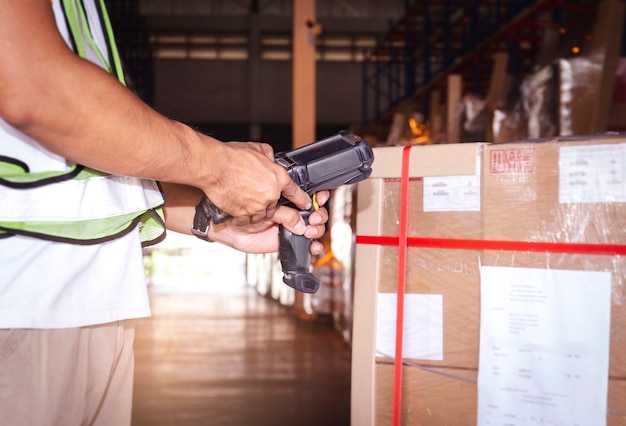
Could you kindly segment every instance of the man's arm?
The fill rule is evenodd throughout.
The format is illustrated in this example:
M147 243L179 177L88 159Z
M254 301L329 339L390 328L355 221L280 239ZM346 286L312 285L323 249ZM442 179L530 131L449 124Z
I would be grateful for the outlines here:
M0 0L0 114L8 123L35 139L48 149L75 162L110 173L146 178L198 187L218 206L233 216L237 224L255 223L273 216L277 209L276 204L281 194L303 209L310 207L310 198L289 177L285 170L273 162L271 146L253 143L223 143L158 114L110 75L95 65L79 57L69 50L57 30L49 0ZM299 234L303 231L303 222L297 211L292 209L280 218L284 225ZM293 229L299 222L301 231Z

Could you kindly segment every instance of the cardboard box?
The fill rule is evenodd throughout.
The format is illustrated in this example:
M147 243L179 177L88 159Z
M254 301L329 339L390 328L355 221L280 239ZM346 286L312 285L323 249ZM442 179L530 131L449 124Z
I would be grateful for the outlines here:
M381 319L377 317L380 297L397 293L398 246L397 242L400 211L402 159L403 147L375 148L375 163L371 177L358 185L358 201L357 236L374 238L372 243L357 244L354 309L355 321L353 330L352 425L371 425L385 402L376 403L378 396L387 395L384 386L376 377L377 363L389 362L389 354L377 353L376 328ZM479 189L481 148L483 144L426 145L411 148L409 167L408 237L422 245L428 241L452 238L463 239L480 239L482 232ZM479 250L451 249L415 246L407 249L406 297L432 296L441 301L437 321L420 331L441 340L442 349L427 357L404 355L413 362L427 366L477 368L478 363L479 297ZM376 239L382 236L397 239L394 245Z
M486 146L483 153L482 210L484 240L491 241L521 242L518 250L486 250L482 255L482 265L589 271L611 271L611 313L610 376L626 378L626 257L618 255L595 254L596 247L626 245L626 166L623 162L626 157L626 136L607 136L558 138L533 142L526 141ZM522 243L547 243L555 245L549 252L533 252L533 247ZM573 249L573 253L563 252L576 244L592 246Z
M421 321L435 330L429 337L442 340L441 357L412 356L406 348L402 354L414 367L402 367L402 424L474 424L477 410L476 387L471 381L478 371L480 304L480 267L485 266L502 266L589 271L597 270L611 272L611 326L608 425L624 424L624 394L626 375L626 325L624 285L626 270L624 256L593 252L598 247L624 247L626 243L626 185L622 182L600 190L590 183L591 191L581 191L575 189L590 176L578 175L608 160L602 171L616 167L614 177L618 182L620 166L626 168L626 137L608 136L591 138L573 138L491 145L485 144L455 144L412 147L408 167L407 235L405 300L407 305L415 298L434 296L441 302L438 322L405 320L405 345L408 339L406 329ZM398 226L401 215L401 182L403 147L375 148L374 173L358 186L358 209L352 369L352 425L391 424L391 406L393 402L393 348L383 353L379 350L384 336L394 342L393 328L377 332L382 316L390 314L382 308L396 295L398 279ZM445 205L432 199L461 187L466 181L468 193L478 190L481 205L476 211L467 200L461 200L462 209L447 212ZM439 375L432 371L448 371L452 375ZM545 244L544 249L537 249L537 244Z

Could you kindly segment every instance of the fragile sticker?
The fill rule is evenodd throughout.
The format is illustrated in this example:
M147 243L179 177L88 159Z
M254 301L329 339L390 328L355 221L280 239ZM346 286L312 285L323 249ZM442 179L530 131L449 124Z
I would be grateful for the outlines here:
M498 148L490 150L490 173L534 173L536 168L535 151L534 146L528 146L524 147Z

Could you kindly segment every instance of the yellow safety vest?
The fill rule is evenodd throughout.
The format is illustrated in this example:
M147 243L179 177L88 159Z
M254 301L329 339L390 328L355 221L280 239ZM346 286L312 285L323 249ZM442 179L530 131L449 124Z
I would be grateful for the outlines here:
M30 172L25 160L6 157L0 153L0 238L16 235L24 235L42 239L82 244L95 244L118 238L139 227L142 244L147 245L160 241L165 235L165 226L162 208L164 201L160 188L155 181L105 173L76 164L64 171ZM62 0L63 11L75 52L84 58L99 64L124 84L124 77L109 18L103 0L96 0L110 54L110 60L106 59L95 42L82 2L78 0Z

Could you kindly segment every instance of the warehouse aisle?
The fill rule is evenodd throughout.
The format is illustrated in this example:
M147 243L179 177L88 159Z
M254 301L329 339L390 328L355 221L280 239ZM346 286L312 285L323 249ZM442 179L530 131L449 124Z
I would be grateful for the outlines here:
M232 426L349 425L350 397L350 351L339 334L328 325L306 323L295 319L286 308L267 298L259 296L254 289L243 284L175 288L151 286L153 318L138 321L135 349L136 353L136 371L133 426L188 426L205 425Z

